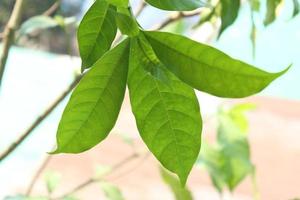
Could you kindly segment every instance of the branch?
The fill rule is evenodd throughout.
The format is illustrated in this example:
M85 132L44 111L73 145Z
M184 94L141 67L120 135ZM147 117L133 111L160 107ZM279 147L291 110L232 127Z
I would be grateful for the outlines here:
M16 148L22 144L27 137L31 134L34 129L38 127L44 119L46 119L48 115L50 115L55 108L64 100L73 89L79 82L83 75L82 73L82 75L78 75L67 89L46 109L42 115L38 117L28 129L21 135L19 139L10 145L4 152L0 154L0 163L13 152Z
M51 155L47 155L46 159L44 160L42 164L37 171L33 177L31 181L25 194L26 196L30 196L30 195L35 184L38 179L44 170L46 168L52 157Z
M143 0L141 0L139 5L137 9L135 14L136 18L138 18L147 6L147 3Z
M57 0L50 8L43 13L44 16L49 16L53 14L53 13L57 11L57 10L60 6L61 2L61 0Z
M6 64L9 53L10 47L12 46L14 39L16 29L18 28L20 19L22 14L24 2L24 0L16 0L15 6L14 7L10 18L5 28L3 35L3 41L2 54L0 58L0 89Z
M99 178L91 178L83 182L74 188L62 195L58 197L52 199L56 200L63 199L85 188L90 185L98 182L103 180L103 177ZM106 174L104 174L104 177L107 176L125 165L126 164L139 157L140 155L136 153L134 153L112 166L110 171Z
M154 28L156 29L154 30L160 30L164 28L170 24L184 18L194 17L195 16L200 15L201 11L197 11L197 12L188 13L180 12L176 13L176 14L169 17L162 22Z

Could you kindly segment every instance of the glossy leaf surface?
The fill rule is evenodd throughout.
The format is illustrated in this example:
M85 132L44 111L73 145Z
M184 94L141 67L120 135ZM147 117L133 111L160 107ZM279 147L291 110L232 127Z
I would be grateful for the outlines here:
M80 153L93 147L106 138L116 122L124 96L127 77L128 65L128 39L112 50L108 52L99 60L93 66L82 79L72 94L68 104L65 109L58 128L57 137L57 150L53 153Z
M131 104L136 120L139 131L142 138L150 150L161 163L164 167L178 175L184 185L200 150L202 122L201 119L199 105L193 89L182 82L165 68L157 59L154 54L141 39L132 39L131 45L128 83L129 87Z
M146 0L146 2L147 2L153 6L163 10L182 11L187 11L196 9L204 5L204 3L200 0Z
M249 96L259 92L269 85L269 83L284 73L285 71L278 73L269 73L238 60L234 59L222 52L212 47L197 42L182 36L164 32L154 32L150 31L145 33L147 38L151 44L156 54L163 64L183 81L196 89L209 93L216 96L225 97L237 98Z
M82 60L82 70L91 67L103 54L109 50L114 39L117 31L117 26L115 20L115 9L108 3L104 0L97 0L91 7L85 15L79 26L78 31L78 41L80 53Z

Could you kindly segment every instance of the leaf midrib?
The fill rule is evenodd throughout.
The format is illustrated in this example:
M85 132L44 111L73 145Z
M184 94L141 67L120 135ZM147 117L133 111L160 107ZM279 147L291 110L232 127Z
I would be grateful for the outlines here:
M101 22L100 26L99 24L99 29L97 31L97 37L95 38L95 42L93 44L92 48L89 52L87 58L87 59L91 59L90 58L92 55L94 51L96 46L97 46L97 42L96 42L101 34L100 34L104 23L106 16L107 18L108 11L110 7L110 4L107 3L106 7L105 12L103 15Z
M76 135L80 132L89 119L91 115L95 112L95 109L98 105L101 100L101 97L104 92L107 88L108 87L106 87L113 77L114 74L117 68L118 67L115 67L112 73L111 74L111 75L105 85L105 87L104 87L95 104L88 115L88 116L82 123L80 127L76 132L76 134L75 132L71 138L70 137L69 143L74 140ZM116 64L116 66L119 66L123 59L122 59L124 54L126 51L127 50L123 50L122 55L121 54L120 58ZM65 144L62 148L68 146L68 144Z
M197 58L190 57L184 54L183 52L177 51L178 50L174 48L170 46L169 46L162 42L156 39L155 38L155 37L148 35L150 37L156 41L157 42L166 47L174 52L190 59L194 61L195 62L202 63L200 64L204 66L203 68L205 68L209 70L209 68L210 67L213 68L217 68L216 69L227 73L231 73L236 75L240 75L246 77L252 77L260 80L259 78L261 77L268 78L268 74L262 75L264 74L259 75L255 75L242 73L237 73L232 71L228 71L224 69L220 68L204 62L200 60L195 59ZM235 61L240 62L242 62L235 59L234 59ZM204 67L206 66L204 65L208 66L210 66L209 67ZM254 68L258 70L260 69ZM231 59L233 59L232 57ZM276 75L275 73L274 75Z

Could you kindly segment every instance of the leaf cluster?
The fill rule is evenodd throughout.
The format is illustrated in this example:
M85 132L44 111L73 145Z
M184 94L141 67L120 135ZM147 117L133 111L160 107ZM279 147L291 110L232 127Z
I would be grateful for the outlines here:
M248 96L258 93L287 70L277 73L269 73L234 58L212 47L172 33L143 30L134 17L127 0L96 0L84 17L79 26L78 33L78 40L82 64L82 71L86 71L86 73L72 94L68 104L65 109L57 131L57 149L52 153L80 153L90 149L105 139L116 123L124 97L126 86L129 90L132 111L136 119L136 123L141 137L149 149L165 168L178 175L183 186L186 182L189 174L199 154L201 143L202 122L199 104L194 89L219 97L232 98L239 98ZM202 6L202 2L195 0L168 0L164 1L148 0L148 3L161 9L174 10L191 10ZM127 37L115 47L111 48L118 29Z

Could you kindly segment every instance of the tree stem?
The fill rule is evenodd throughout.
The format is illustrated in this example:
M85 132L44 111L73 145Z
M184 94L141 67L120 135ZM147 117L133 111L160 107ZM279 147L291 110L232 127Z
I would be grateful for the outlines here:
M78 75L65 91L48 107L41 116L39 116L27 130L13 143L3 152L0 155L0 163L12 153L18 146L22 144L27 137L40 125L43 120L47 118L47 116L51 114L54 109L62 102L80 81L83 75L82 73L82 75Z
M14 42L15 32L17 28L18 28L22 13L24 4L24 0L16 0L11 16L5 28L3 35L3 39L2 54L0 58L0 87L1 89L1 85L5 69L5 68L9 54L10 48L13 44Z

